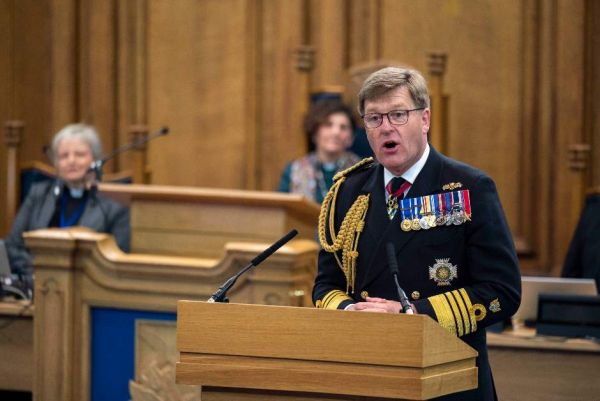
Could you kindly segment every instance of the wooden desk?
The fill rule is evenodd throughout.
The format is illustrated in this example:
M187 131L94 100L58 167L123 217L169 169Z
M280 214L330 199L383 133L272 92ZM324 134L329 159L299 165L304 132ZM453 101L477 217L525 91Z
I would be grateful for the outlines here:
M4 390L23 391L32 391L33 383L33 307L29 302L17 301L2 301L0 304L0 389Z
M488 342L489 358L499 399L505 401L563 401L587 401L600 399L600 382L599 378L600 358L600 344L589 340L536 336L534 330L522 328L515 331L508 331L500 334L488 333Z

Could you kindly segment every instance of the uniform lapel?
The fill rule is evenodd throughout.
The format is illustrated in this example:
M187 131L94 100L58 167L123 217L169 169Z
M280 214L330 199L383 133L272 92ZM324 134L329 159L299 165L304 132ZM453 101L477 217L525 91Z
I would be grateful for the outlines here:
M382 236L384 230L389 226L390 222L385 208L377 207L379 205L385 205L385 196L383 180L383 166L377 165L370 177L365 183L361 190L362 194L370 194L370 203L368 212L366 217L366 221L364 233L365 236L369 237L369 242L376 241Z
M359 257L362 256L361 252L369 256L362 261L367 261L364 277L364 281L360 282L357 288L364 288L379 275L388 268L387 255L382 246L389 241L394 244L397 254L401 253L403 249L415 236L419 235L420 231L403 232L400 227L400 213L396 213L394 219L390 221L387 217L383 189L381 189L382 193L381 199L372 195L373 199L369 209L378 209L373 211L378 215L382 211L388 224L384 226L379 223L379 227L377 227L379 219L369 218L366 222L365 232L375 231L378 235L373 233L370 237L375 237L376 241L360 242L365 244L359 247ZM440 155L430 146L430 153L426 163L408 192L407 198L417 197L430 194L439 191L439 184L442 164ZM383 188L383 166L378 167L378 176L380 176L381 188Z
M370 177L365 183L361 190L362 194L370 194L369 208L365 220L364 230L361 236L358 248L360 265L368 267L365 269L358 269L357 274L357 288L360 288L360 284L365 278L369 276L374 257L378 255L382 239L386 237L387 232L394 223L396 219L390 221L387 213L383 180L383 165L377 165Z

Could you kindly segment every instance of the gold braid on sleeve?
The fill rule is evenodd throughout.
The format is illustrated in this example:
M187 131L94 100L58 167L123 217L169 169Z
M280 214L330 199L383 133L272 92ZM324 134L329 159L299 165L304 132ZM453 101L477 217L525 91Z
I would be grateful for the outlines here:
M357 249L360 235L364 228L364 222L369 203L369 199L370 195L359 195L346 214L340 226L339 232L336 235L334 226L335 218L334 214L336 201L339 189L346 178L345 176L335 177L336 180L323 201L320 212L318 229L319 241L325 251L333 253L338 264L344 273L347 285L346 290L346 294L354 290L358 253ZM326 230L326 221L328 219L330 236L333 242L330 245L327 241ZM342 257L341 262L337 253L340 249L342 252ZM358 163L363 165L366 159Z

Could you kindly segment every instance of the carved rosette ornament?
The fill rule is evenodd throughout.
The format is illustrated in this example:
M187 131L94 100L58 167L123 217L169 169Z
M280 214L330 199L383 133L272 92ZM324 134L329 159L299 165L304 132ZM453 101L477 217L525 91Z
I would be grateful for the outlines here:
M9 147L17 147L20 143L23 136L24 126L25 126L24 122L16 120L5 121L5 144Z

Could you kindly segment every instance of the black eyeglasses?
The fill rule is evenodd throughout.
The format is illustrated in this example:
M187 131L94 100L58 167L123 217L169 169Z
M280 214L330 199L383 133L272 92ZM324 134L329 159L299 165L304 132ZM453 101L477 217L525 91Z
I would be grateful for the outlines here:
M384 116L388 116L388 121L393 125L405 125L408 121L410 111L416 111L426 109L422 107L408 110L393 110L386 113L371 113L365 114L361 116L364 122L366 128L376 128L382 125Z

